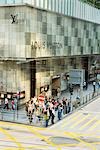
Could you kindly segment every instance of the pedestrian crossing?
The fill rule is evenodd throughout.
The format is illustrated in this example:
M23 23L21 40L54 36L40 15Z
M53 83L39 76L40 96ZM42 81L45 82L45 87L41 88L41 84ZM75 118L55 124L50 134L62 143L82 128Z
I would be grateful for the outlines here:
M90 131L98 129L96 130L100 131L100 118L98 113L94 115L95 114L89 113L84 113L81 111L79 111L75 113L66 118L64 118L66 119L62 121L60 125L62 129L68 129L66 130L71 129L69 130L74 129L72 130L77 129L79 129L77 130L83 131L87 130Z

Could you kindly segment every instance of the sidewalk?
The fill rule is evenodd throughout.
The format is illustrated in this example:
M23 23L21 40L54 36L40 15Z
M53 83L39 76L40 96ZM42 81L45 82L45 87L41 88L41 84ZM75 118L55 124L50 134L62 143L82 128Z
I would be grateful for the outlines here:
M26 114L25 108L19 110L18 111L16 110L7 110L9 111L2 109L0 109L0 120L14 122L20 123L29 124L29 120L27 115ZM45 123L43 119L41 122L37 122L37 118L34 116L32 117L34 118L31 125L38 126L44 126ZM88 87L88 89L83 91L83 96L85 97L87 95L91 94L93 91L93 86L90 84ZM62 99L64 97L68 99L70 99L70 93L65 91L61 94L60 99ZM74 101L79 94L77 91L77 89L74 89L73 94L71 97L71 100ZM57 113L56 111L55 121L56 123L58 119L57 117ZM96 84L96 89L97 91L98 87ZM49 121L49 126L51 123L51 121ZM100 90L99 88L99 92L100 94ZM63 118L65 115L62 116L62 117ZM1 112L2 110L2 114Z

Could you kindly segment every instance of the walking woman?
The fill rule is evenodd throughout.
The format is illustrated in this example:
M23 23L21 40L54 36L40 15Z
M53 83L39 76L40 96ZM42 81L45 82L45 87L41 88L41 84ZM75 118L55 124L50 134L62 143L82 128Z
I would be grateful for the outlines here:
M33 111L33 102L31 101L29 101L28 108L28 114L32 113L31 114L34 112Z

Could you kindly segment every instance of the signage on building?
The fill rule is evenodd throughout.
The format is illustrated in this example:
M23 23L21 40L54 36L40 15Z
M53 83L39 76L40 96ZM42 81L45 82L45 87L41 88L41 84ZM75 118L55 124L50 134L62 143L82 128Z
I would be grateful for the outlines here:
M85 70L83 69L71 69L69 73L69 83L72 84L82 84L85 80Z
M17 20L18 14L15 15L11 14L12 24L15 24L13 23L17 24L18 22L18 18Z
M46 47L46 42L44 41L36 41L32 42L31 48L34 49L45 49ZM55 47L56 48L62 48L62 43L58 42L51 42L53 43L47 42L47 48L52 49Z

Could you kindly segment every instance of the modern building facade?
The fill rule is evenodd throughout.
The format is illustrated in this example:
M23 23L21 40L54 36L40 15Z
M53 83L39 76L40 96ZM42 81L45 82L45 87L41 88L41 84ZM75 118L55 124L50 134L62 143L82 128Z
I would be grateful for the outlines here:
M25 100L28 100L35 95L38 96L42 90L46 91L49 89L54 95L54 91L60 86L61 91L68 89L67 88L69 69L85 69L85 80L89 82L94 78L95 73L99 73L100 55L100 10L90 6L78 0L26 0L0 0L0 91L6 93L10 93L25 92Z

